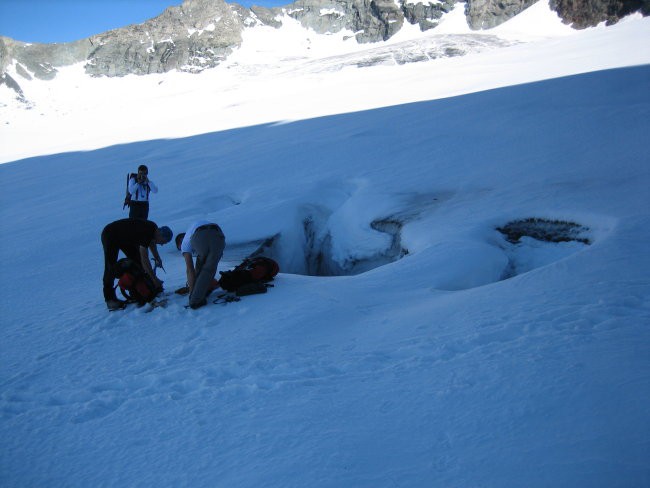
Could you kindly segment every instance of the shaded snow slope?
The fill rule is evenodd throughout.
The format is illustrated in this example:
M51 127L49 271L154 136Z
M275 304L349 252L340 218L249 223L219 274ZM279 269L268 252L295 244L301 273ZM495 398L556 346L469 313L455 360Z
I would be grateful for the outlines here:
M484 486L515 487L581 486L636 487L648 486L650 333L649 174L645 138L650 128L650 66L590 73L443 99L279 124L265 124L191 137L117 145L98 150L41 157L0 165L0 301L4 326L0 355L0 479L5 486L379 487ZM121 216L123 175L143 161L161 190L153 197L151 219L180 231L196 218L207 217L223 226L228 243L222 269L228 268L243 248L270 236L280 235L275 253L283 268L270 293L190 312L183 297L172 296L168 308L107 313L101 298L101 228ZM386 252L392 238L370 226L375 221L396 221L404 257L360 274L331 277L304 276L302 269L309 248L308 220L318 236L329 236L328 257L340 266ZM185 283L182 258L167 245L161 251L167 273L161 276L170 290ZM556 244L533 238L541 229L576 237ZM496 230L531 219L519 241Z

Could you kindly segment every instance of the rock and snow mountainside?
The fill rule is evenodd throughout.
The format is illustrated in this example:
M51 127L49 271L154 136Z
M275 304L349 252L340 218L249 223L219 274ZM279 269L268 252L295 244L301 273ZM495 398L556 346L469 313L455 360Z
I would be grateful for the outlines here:
M416 25L422 32L439 26L441 18L455 8L457 0L424 3L407 0L372 0L300 0L284 7L270 9L258 7L247 9L235 3L229 4L222 0L185 0L180 6L167 8L161 15L146 22L98 34L75 42L49 45L25 43L0 36L0 70L3 82L10 86L22 83L6 71L13 64L20 79L53 79L60 67L83 61L87 74L94 76L123 76L129 74L141 75L176 70L199 72L219 65L241 44L243 31L254 26L270 26L281 30L290 18L298 21L302 26L322 35L343 33L361 43L374 43L390 40L407 25ZM550 7L566 22L578 27L592 26L604 21L614 23L626 15L638 11L647 15L650 11L647 0L618 1L610 0L569 2L553 0ZM467 24L473 29L488 29L499 25L530 7L538 0L467 0L464 8Z

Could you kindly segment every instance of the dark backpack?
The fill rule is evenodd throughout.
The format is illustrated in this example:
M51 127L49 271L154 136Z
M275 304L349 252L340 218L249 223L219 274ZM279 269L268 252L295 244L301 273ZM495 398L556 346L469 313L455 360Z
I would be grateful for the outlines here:
M225 290L229 292L235 292L241 296L247 294L260 293L264 293L267 287L266 283L273 280L279 271L279 266L277 262L270 258L259 256L258 257L248 258L232 270L220 273L219 285Z
M131 203L131 195L128 188L129 186L129 182L130 178L135 177L133 178L137 177L137 173L130 173L132 174L127 174L126 183L126 193L123 205L123 209L127 207L130 207Z
M153 282L138 263L128 258L123 258L118 261L115 266L115 276L118 280L117 286L124 297L128 301L137 303L143 305L154 300L158 292Z

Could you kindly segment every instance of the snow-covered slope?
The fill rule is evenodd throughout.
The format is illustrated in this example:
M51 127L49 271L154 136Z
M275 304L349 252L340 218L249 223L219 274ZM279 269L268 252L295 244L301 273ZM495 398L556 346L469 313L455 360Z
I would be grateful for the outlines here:
M406 26L391 42L377 46L359 45L344 35L319 36L288 19L281 30L262 27L247 30L241 50L230 57L224 65L198 75L183 73L115 78L90 78L84 74L82 65L61 69L55 80L25 82L9 68L8 73L18 79L32 108L27 110L6 87L0 86L1 115L0 138L3 142L0 152L0 163L34 155L73 150L87 150L119 143L163 137L177 137L283 120L294 120L418 101L437 99L486 89L602 69L650 63L650 49L646 48L649 19L629 18L612 27L576 31L562 24L545 2L539 2L499 28L474 34L466 26L461 3L433 32L421 33L415 26ZM438 58L433 62L412 62L401 65L407 59ZM464 57L443 57L465 51Z
M157 139L0 164L0 301L3 336L0 346L0 485L6 486L377 487L560 486L640 487L649 485L650 317L650 208L647 134L650 128L650 66L626 48L648 34L647 20L631 19L619 26L522 44L460 58L304 75L298 96L282 89L292 78L233 75L230 93L211 89L208 76L188 87L184 77L166 78L161 86L145 79L91 80L116 106L103 102L83 116L71 97L69 115L43 116L43 127L61 136L60 147L75 149L123 139L180 134L203 127L254 123L255 116L285 122L253 125L183 138ZM107 313L101 295L102 254L99 236L104 224L122 217L123 175L145 162L161 191L152 198L151 220L180 232L198 217L219 222L227 236L227 249L219 269L227 269L258 242L276 235L271 251L284 269L268 294L246 297L241 302L187 311L184 297L172 296L167 308ZM161 248L168 290L184 284L183 259L169 245ZM313 255L319 251L331 266L350 271L338 276L307 276ZM24 154L52 151L55 138L34 131ZM3 132L3 154L17 154L17 139L30 133L17 122L13 132ZM135 96L148 82L158 109ZM567 241L549 242L532 238L545 231ZM537 79L544 81L470 93L482 89ZM622 68L588 72L613 64L616 51ZM68 127L88 135L86 141L58 128ZM438 100L401 103L427 94ZM505 239L524 229L518 244ZM382 108L354 112L373 102Z

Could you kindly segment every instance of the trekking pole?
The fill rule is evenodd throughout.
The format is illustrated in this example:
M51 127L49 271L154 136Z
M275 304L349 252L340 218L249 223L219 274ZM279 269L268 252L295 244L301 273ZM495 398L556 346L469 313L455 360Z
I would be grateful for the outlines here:
M129 174L127 172L126 185L126 192L128 196ZM123 205L123 210L126 208L128 200L128 197L125 197L125 199Z

